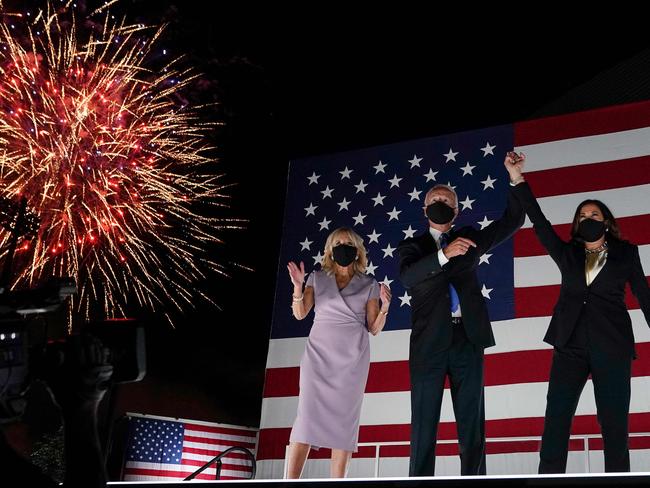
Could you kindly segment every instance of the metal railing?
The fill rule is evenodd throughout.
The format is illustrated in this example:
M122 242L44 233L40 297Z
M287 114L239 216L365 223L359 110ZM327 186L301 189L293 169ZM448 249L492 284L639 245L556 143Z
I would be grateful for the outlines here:
M380 454L381 448L387 446L408 446L410 443L406 441L396 441L392 442L366 442L358 443L359 447L375 447L374 477L379 478ZM582 434L580 435L571 435L569 440L582 440L584 447L583 454L584 452L585 473L591 473L589 442L590 439L602 439L602 436L598 434ZM510 442L533 441L541 442L541 436L529 436L527 437L504 437L486 438L486 443L495 442ZM629 437L650 437L650 432L637 432L629 434ZM287 464L288 450L289 446L286 445L283 474L286 479L287 471ZM436 444L455 444L459 441L456 439L450 439L446 440L438 440Z
M216 463L216 469L215 480L219 480L221 475L222 463L221 459L231 452L240 451L246 454L251 461L251 475L249 479L254 479L256 472L256 462L255 457L250 450L245 448L235 446L237 447L231 447L225 450L206 463L190 475L183 479L183 481L188 481L192 480L211 465Z

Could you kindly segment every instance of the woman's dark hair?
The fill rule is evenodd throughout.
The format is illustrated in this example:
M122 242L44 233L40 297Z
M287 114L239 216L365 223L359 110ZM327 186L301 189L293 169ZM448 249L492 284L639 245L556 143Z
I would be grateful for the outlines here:
M581 210L585 205L592 204L598 207L604 218L605 225L608 230L608 237L612 237L618 240L622 240L619 228L615 218L610 210L602 201L593 199L588 199L581 202L576 209L573 219L570 236L572 241L581 243L584 241L577 235L578 227L580 220L580 214Z

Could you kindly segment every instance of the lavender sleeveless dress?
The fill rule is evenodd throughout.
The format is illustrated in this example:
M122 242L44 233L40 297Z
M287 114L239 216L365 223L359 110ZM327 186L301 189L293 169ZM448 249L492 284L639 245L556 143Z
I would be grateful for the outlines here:
M306 285L314 288L315 316L300 366L300 387L297 414L289 441L310 444L315 448L324 447L356 452L361 407L369 369L369 340L366 322L366 305L369 299L379 297L379 284L372 278L364 274L356 274L345 288L339 291L334 275L329 276L326 272L321 270L310 273Z

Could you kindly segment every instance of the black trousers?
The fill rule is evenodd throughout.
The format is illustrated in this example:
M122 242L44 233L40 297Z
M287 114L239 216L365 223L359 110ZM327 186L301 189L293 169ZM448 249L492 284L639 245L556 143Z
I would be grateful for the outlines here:
M475 346L468 340L462 324L454 325L453 341L450 348L437 354L425 364L410 364L411 382L411 444L409 476L433 476L435 469L435 448L445 381L445 377L449 375L453 406L456 422L460 449L461 475L478 475L486 473L485 454L485 423L483 385L483 348Z
M628 418L630 398L631 358L623 353L619 356L604 352L598 345L599 341L589 333L588 318L584 316L577 325L574 334L566 347L555 349L552 361L540 458L539 473L564 473L566 469L569 439L572 420L583 388L591 373L597 410L597 418L601 428L604 444L605 472L627 472L630 468L628 441Z

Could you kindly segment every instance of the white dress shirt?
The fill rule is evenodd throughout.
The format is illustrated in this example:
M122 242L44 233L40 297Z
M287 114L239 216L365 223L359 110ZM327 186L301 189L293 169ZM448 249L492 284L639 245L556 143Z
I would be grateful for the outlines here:
M438 249L438 260L441 266L441 267L445 265L449 262L449 259L445 256L443 251L440 247L440 239L443 232L440 231L429 226L429 231L435 242ZM450 315L453 317L462 317L461 308L459 304L458 310Z

